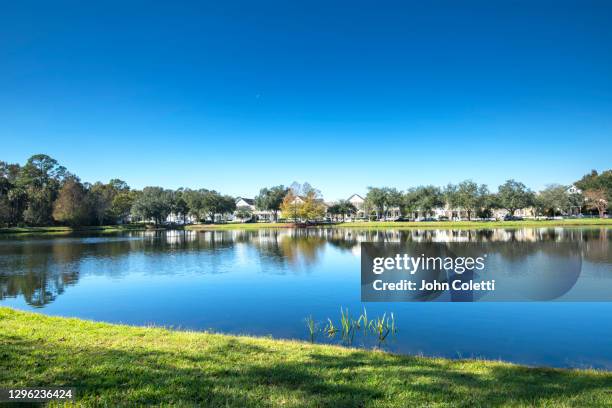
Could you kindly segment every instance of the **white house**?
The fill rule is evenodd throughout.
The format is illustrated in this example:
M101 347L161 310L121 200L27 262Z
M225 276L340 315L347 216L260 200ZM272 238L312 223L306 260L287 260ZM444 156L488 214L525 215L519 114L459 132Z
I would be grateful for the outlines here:
M242 197L238 197L236 200L236 210L243 209L250 211L257 220L262 221L274 221L275 215L273 211L262 210L258 210L255 204L255 201L256 200ZM236 211L232 219L237 219L235 215Z

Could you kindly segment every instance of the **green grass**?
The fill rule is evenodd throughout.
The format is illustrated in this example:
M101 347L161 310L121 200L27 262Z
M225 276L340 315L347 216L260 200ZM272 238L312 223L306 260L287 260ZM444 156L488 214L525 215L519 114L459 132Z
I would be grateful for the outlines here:
M59 226L37 227L16 227L0 228L0 234L68 234L76 232L85 232L89 231L94 232L110 232L133 231L145 230L151 228L144 224L124 224L122 225L98 226L87 226L73 227Z
M272 222L270 223L236 223L214 224L196 224L184 226L186 230L202 231L215 230L251 230L265 228L293 228L295 224L289 223Z
M501 228L540 227L561 227L584 226L612 226L612 219L586 218L581 219L547 220L499 221L446 221L424 222L388 222L384 221L358 222L351 222L331 224L318 226L320 228L332 227L335 228L349 228L372 229L383 228L406 229L458 229ZM287 223L229 223L227 224L198 224L186 226L185 229L198 231L217 230L253 229L270 228L292 228L295 224Z
M80 406L128 406L153 405L232 407L258 406L265 407L412 407L416 406L459 407L531 406L558 407L612 406L612 373L592 370L566 370L526 367L498 362L475 360L452 360L402 356L385 353L297 342L192 332L173 331L161 328L143 328L90 322L76 319L54 318L0 307L0 387L55 386L76 387Z
M612 218L603 219L595 218L586 218L582 219L550 220L536 221L532 220L516 221L493 221L489 222L477 221L451 221L429 222L386 222L382 221L362 222L350 222L325 225L316 227L375 229L382 228L407 229L463 229L496 228L546 227L612 226ZM39 227L18 227L0 228L0 234L68 234L76 232L105 232L109 233L125 231L134 231L152 229L152 225L138 224L128 224L124 225L68 227L61 226ZM265 228L292 228L296 226L291 223L227 223L225 224L197 224L185 226L184 229L196 231L223 230L251 230Z
M583 226L612 226L612 218L601 219L599 218L584 218L580 219L544 220L504 221L444 221L422 222L388 222L380 221L343 223L335 224L336 227L354 228L420 228L451 229L457 229L466 228L470 229L485 228L509 228L532 227L560 227Z

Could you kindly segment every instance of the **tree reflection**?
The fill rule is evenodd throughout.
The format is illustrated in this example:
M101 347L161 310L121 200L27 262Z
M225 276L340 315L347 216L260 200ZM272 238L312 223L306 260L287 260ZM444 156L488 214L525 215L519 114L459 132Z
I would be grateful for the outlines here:
M261 262L264 272L280 266L288 270L296 270L303 266L311 268L322 262L322 255L326 250L359 255L361 242L401 243L406 244L435 242L448 243L449 250L453 249L453 243L480 242L488 250L497 253L508 262L519 262L537 251L547 251L549 256L563 257L564 247L528 245L539 242L578 242L583 261L606 266L612 264L612 254L609 247L612 228L532 228L475 230L389 229L383 230L347 228L314 228L310 229L273 229L208 231L204 232L184 231L152 231L123 233L114 235L96 235L43 238L28 237L24 238L4 237L0 239L0 300L12 297L22 297L30 306L43 307L53 301L87 274L121 277L134 272L157 274L181 274L188 266L193 273L215 273L215 268L245 249L243 256ZM503 242L511 245L493 245ZM222 272L231 272L231 268Z

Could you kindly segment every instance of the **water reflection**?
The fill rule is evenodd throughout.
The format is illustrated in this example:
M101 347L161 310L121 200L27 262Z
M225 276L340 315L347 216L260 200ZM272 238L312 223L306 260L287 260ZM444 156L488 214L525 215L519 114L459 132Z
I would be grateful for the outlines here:
M322 228L318 229L273 229L195 232L191 231L156 231L132 232L110 236L78 236L47 238L5 236L0 239L0 300L12 297L23 297L28 305L42 307L57 299L69 286L77 284L83 274L101 275L119 279L129 273L161 275L197 274L220 274L233 272L232 266L241 259L250 265L256 262L260 271L267 274L284 274L308 271L317 266L326 248L358 256L361 242L419 243L424 242L479 242L484 243L511 242L517 245L494 246L500 255L511 262L519 261L531 255L529 247L520 243L541 242L580 242L583 260L603 267L588 270L593 274L609 274L612 256L609 246L612 229L602 228L544 228L477 230L367 230ZM232 258L233 264L226 261Z

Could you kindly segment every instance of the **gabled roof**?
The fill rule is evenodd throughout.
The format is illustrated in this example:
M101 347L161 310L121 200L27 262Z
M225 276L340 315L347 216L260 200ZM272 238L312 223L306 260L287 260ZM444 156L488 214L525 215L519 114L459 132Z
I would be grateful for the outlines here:
M250 205L254 205L255 204L254 199L245 198L241 197L237 197L236 199L236 203L240 201L241 200L245 201L246 203Z
M363 200L365 199L358 194L353 194L346 200L349 201L354 197L357 197L362 200Z

